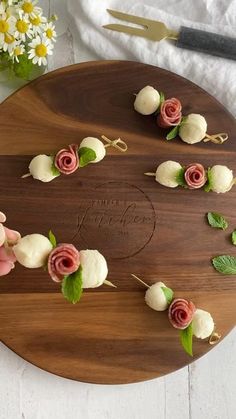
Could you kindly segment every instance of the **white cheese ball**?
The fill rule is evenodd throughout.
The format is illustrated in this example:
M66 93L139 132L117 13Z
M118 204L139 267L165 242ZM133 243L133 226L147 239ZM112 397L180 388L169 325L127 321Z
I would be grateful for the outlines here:
M166 287L164 283L162 282L157 282L148 288L145 295L145 300L146 304L154 310L159 311L163 311L167 309L169 304L168 303L166 299L165 295L161 287Z
M43 182L49 182L53 180L53 179L58 176L53 175L52 171L52 167L53 161L51 157L43 154L44 155L38 155L32 159L30 163L29 168L30 173L34 179L39 180Z
M167 187L174 188L178 186L178 182L176 180L178 173L182 167L178 162L172 161L165 161L159 165L156 171L156 181L162 185Z
M228 191L232 188L233 184L233 172L226 166L218 165L214 165L210 170L210 186L212 191L218 193L224 193Z
M103 255L96 250L81 250L80 253L80 261L82 268L82 280L83 280L82 284L83 288L95 288L101 286L104 282L108 274L108 269L106 260Z
M200 309L196 309L196 310L193 317L192 324L193 335L197 337L198 338L203 339L207 338L213 333L214 329L214 322L212 317L210 313L206 311Z
M202 115L198 114L191 114L187 116L185 121L181 124L179 131L179 135L182 140L187 143L190 144L198 143L204 139L207 131L207 124L206 120Z
M134 109L139 113L143 115L149 115L155 113L158 108L160 104L160 96L158 91L152 87L151 86L147 86L142 89L139 92L136 96L136 98L134 102Z
M15 255L18 262L22 265L27 268L39 268L45 266L47 262L48 257L53 248L51 243L48 238L40 234L32 234L22 237L17 244L13 247L13 251Z
M92 149L96 154L96 159L90 162L91 163L95 163L99 162L104 158L106 154L106 150L104 146L103 142L98 139L94 137L87 137L83 139L79 147L80 150L82 147L86 147Z

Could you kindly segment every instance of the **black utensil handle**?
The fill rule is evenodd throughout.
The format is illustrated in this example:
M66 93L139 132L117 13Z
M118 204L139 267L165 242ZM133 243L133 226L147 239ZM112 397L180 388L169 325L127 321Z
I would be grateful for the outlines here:
M186 27L182 26L180 30L179 37L177 41L176 46L180 48L184 48L205 53L230 59L236 60L236 39L226 36L222 36L218 34L207 32L200 30Z

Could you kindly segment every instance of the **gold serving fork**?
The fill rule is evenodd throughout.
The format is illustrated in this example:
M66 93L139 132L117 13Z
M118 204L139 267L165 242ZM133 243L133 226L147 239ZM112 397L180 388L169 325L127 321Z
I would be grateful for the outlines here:
M236 60L236 40L233 38L225 36L192 28L181 26L179 32L168 29L163 22L152 20L137 16L128 14L121 12L107 9L107 12L114 17L120 20L128 22L141 26L142 28L119 24L110 24L102 26L106 29L142 37L152 41L160 41L168 38L176 41L176 46L180 48L185 48L227 58Z

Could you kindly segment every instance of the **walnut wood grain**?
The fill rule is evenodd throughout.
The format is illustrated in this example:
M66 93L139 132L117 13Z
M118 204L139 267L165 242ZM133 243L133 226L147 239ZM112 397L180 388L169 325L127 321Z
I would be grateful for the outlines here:
M75 306L68 304L59 293L58 285L51 281L46 272L37 269L33 271L17 266L8 277L0 278L0 339L15 352L39 367L65 377L96 383L126 383L153 378L175 370L191 362L180 346L177 332L169 324L165 313L155 313L143 303L145 289L130 276L135 272L150 284L159 279L175 290L177 295L192 299L198 307L209 310L216 320L217 328L224 336L234 325L236 313L235 299L236 291L235 277L226 277L215 272L210 263L212 257L219 254L236 254L230 242L230 233L236 226L234 204L236 200L236 188L226 194L219 195L198 190L170 189L158 185L153 179L143 176L144 172L153 171L160 162L170 159L186 164L195 161L203 163L207 167L216 163L225 164L236 171L235 146L235 122L231 115L211 96L187 80L161 69L137 63L108 61L82 64L61 69L42 77L9 97L0 107L0 207L7 215L7 224L12 228L19 229L23 235L34 232L45 234L52 228L59 241L73 242L79 249L96 248L107 258L109 266L109 279L118 286L116 290L104 286L99 289L85 292L80 303ZM208 122L208 133L228 132L230 140L222 146L201 143L190 147L177 139L167 143L164 139L164 131L157 128L154 117L143 117L133 111L133 94L147 84L155 86L169 97L176 96L182 101L185 114L192 112L205 114ZM68 177L63 176L46 185L29 178L22 180L20 176L26 172L32 154L54 152L67 144L80 141L85 136L99 136L103 134L115 139L119 136L128 143L129 149L125 155L113 150L108 150L108 156L99 164L91 165ZM222 212L231 224L226 232L211 229L207 224L205 214L209 211ZM211 347L205 342L195 340L194 345L194 359L206 353Z

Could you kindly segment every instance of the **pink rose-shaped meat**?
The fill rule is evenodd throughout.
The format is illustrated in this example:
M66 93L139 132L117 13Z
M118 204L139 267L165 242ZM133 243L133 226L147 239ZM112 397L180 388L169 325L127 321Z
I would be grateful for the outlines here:
M71 244L60 244L55 248L53 249L49 256L48 261L48 271L53 281L57 282L61 282L63 279L63 277L71 274L78 270L80 263L80 258L79 251Z
M180 124L182 117L182 107L181 103L178 99L174 98L172 98L166 100L162 103L160 108L160 112L157 118L157 123L160 127L165 128L178 125Z
M191 322L196 309L194 304L190 301L180 298L177 299L174 299L170 306L169 307L168 314L169 320L173 327L177 328L178 329L186 329Z
M206 173L204 168L201 164L195 163L187 166L187 167L184 174L185 180L187 184L190 189L196 189L200 188L204 186L207 180L207 178Z
M63 149L59 151L56 155L54 160L54 164L59 171L64 174L67 175L71 174L77 170L79 166L78 146L76 144L68 145L68 149Z

